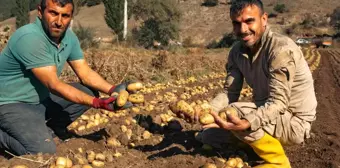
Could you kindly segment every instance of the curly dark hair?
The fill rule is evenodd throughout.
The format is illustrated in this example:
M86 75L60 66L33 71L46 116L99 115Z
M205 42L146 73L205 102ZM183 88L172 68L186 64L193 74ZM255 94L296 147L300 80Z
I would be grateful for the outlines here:
M263 4L261 0L233 0L233 1L230 8L230 14L240 14L244 8L248 7L249 6L255 5L256 6L261 10L261 14L265 13L264 12Z

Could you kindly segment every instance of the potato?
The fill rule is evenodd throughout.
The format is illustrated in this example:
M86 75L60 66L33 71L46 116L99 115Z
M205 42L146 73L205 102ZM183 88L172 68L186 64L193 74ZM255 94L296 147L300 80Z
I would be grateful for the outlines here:
M144 101L144 96L141 94L131 94L130 96L129 94L128 101L132 102L130 103L136 103L134 104L139 103L143 103Z
M71 159L67 158L66 159L66 166L65 167L67 168L71 168L73 165L73 163Z
M117 106L121 107L124 106L128 99L129 95L130 94L126 91L124 90L120 92L117 98L116 102Z
M202 115L201 115L199 119L200 123L204 125L210 124L215 122L214 118L211 114L207 113Z
M85 157L80 154L75 154L74 157L76 161L76 163L80 164L81 165L89 163L88 162L88 161Z
M189 117L193 117L194 115L194 111L193 107L188 104L188 103L183 100L178 101L177 103L173 104L170 105L170 109L173 110L171 111L177 114L184 114Z
M82 168L92 168L92 166L90 165L83 165Z
M105 165L103 161L94 160L92 163L93 166L96 167L104 167L104 165Z
M90 117L84 114L79 117L83 120L89 120L90 118Z
M68 125L69 129L75 129L79 124L79 122L77 121L72 122L69 126Z
M122 156L122 154L118 152L117 152L114 154L112 155L117 158Z
M62 167L68 168L72 167L73 163L72 162L69 158L62 157L58 157L56 161L56 166L64 166Z
M105 161L106 158L104 154L100 153L97 153L95 157L95 159L101 161Z
M127 129L126 134L129 140L131 139L132 134L132 130L131 129Z
M205 102L200 105L203 111L203 113L209 113L212 109L211 105L208 103Z
M74 165L70 168L82 168L82 165Z
M243 162L239 162L238 164L237 162L236 168L243 168L244 167L244 163Z
M93 162L95 158L96 155L95 152L91 151L87 151L87 159L89 162Z
M232 167L236 167L237 163L237 160L234 158L230 158L226 163L226 165Z
M121 146L121 144L116 138L112 137L111 137L107 139L107 143L106 141L108 147L117 147Z
M236 109L232 107L227 107L223 109L219 112L219 116L223 119L227 121L227 114L230 114L232 116L238 116L238 113Z
M217 166L215 164L211 163L207 163L205 164L200 168L217 168Z
M124 125L121 125L121 130L124 134L126 132L128 128Z
M141 110L137 107L132 107L131 110L135 113L139 113L140 111Z
M127 86L127 90L133 92L135 92L142 89L143 88L143 84L139 82L134 82L136 83L132 83Z
M10 168L28 168L28 166L24 165L16 165L12 167Z
M143 139L149 139L150 138L152 134L148 131L144 131L142 137L143 135Z

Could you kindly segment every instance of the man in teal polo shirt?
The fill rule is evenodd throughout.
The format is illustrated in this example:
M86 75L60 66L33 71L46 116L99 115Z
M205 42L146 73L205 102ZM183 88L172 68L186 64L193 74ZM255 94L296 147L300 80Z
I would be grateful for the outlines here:
M127 83L123 83L119 85L115 86L106 81L89 67L83 56L78 39L74 33L68 29L73 13L73 0L42 0L38 10L38 16L35 22L24 26L18 29L11 37L6 48L1 52L0 58L0 148L8 150L18 155L29 154L34 154L39 152L48 153L53 153L57 150L49 128L51 128L57 136L64 136L66 132L66 126L91 107L104 109L112 111L115 110L114 102L116 97L102 98L98 98L98 91L111 95L113 93L126 88ZM77 83L67 84L57 79L67 61L80 80L82 84ZM132 104L128 104L125 108Z

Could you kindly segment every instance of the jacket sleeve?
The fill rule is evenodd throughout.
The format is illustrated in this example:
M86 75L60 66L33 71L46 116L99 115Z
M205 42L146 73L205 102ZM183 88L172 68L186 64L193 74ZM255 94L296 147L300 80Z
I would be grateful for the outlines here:
M287 51L282 51L277 54L275 54L270 58L268 62L269 70L269 97L266 103L262 106L261 106L242 117L243 118L249 121L251 125L250 129L253 131L257 130L262 127L274 121L281 114L285 113L289 106L289 103L291 92L293 80L295 76L296 66L293 55L294 55L293 51L289 50L285 50Z
M227 74L224 85L224 89L223 92L219 93L210 103L210 104L215 112L217 112L226 107L231 103L238 101L239 95L240 97L240 92L242 88L243 82L244 79L242 74L234 61L234 57L235 55L231 51L229 55L227 65L226 63L226 68Z

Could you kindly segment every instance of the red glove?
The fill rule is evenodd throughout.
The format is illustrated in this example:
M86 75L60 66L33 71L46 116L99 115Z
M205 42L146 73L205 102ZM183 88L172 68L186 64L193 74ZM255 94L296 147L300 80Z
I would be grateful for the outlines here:
M114 111L113 103L116 99L116 97L110 97L108 98L94 98L93 101L92 106L95 108L99 108L111 111Z

